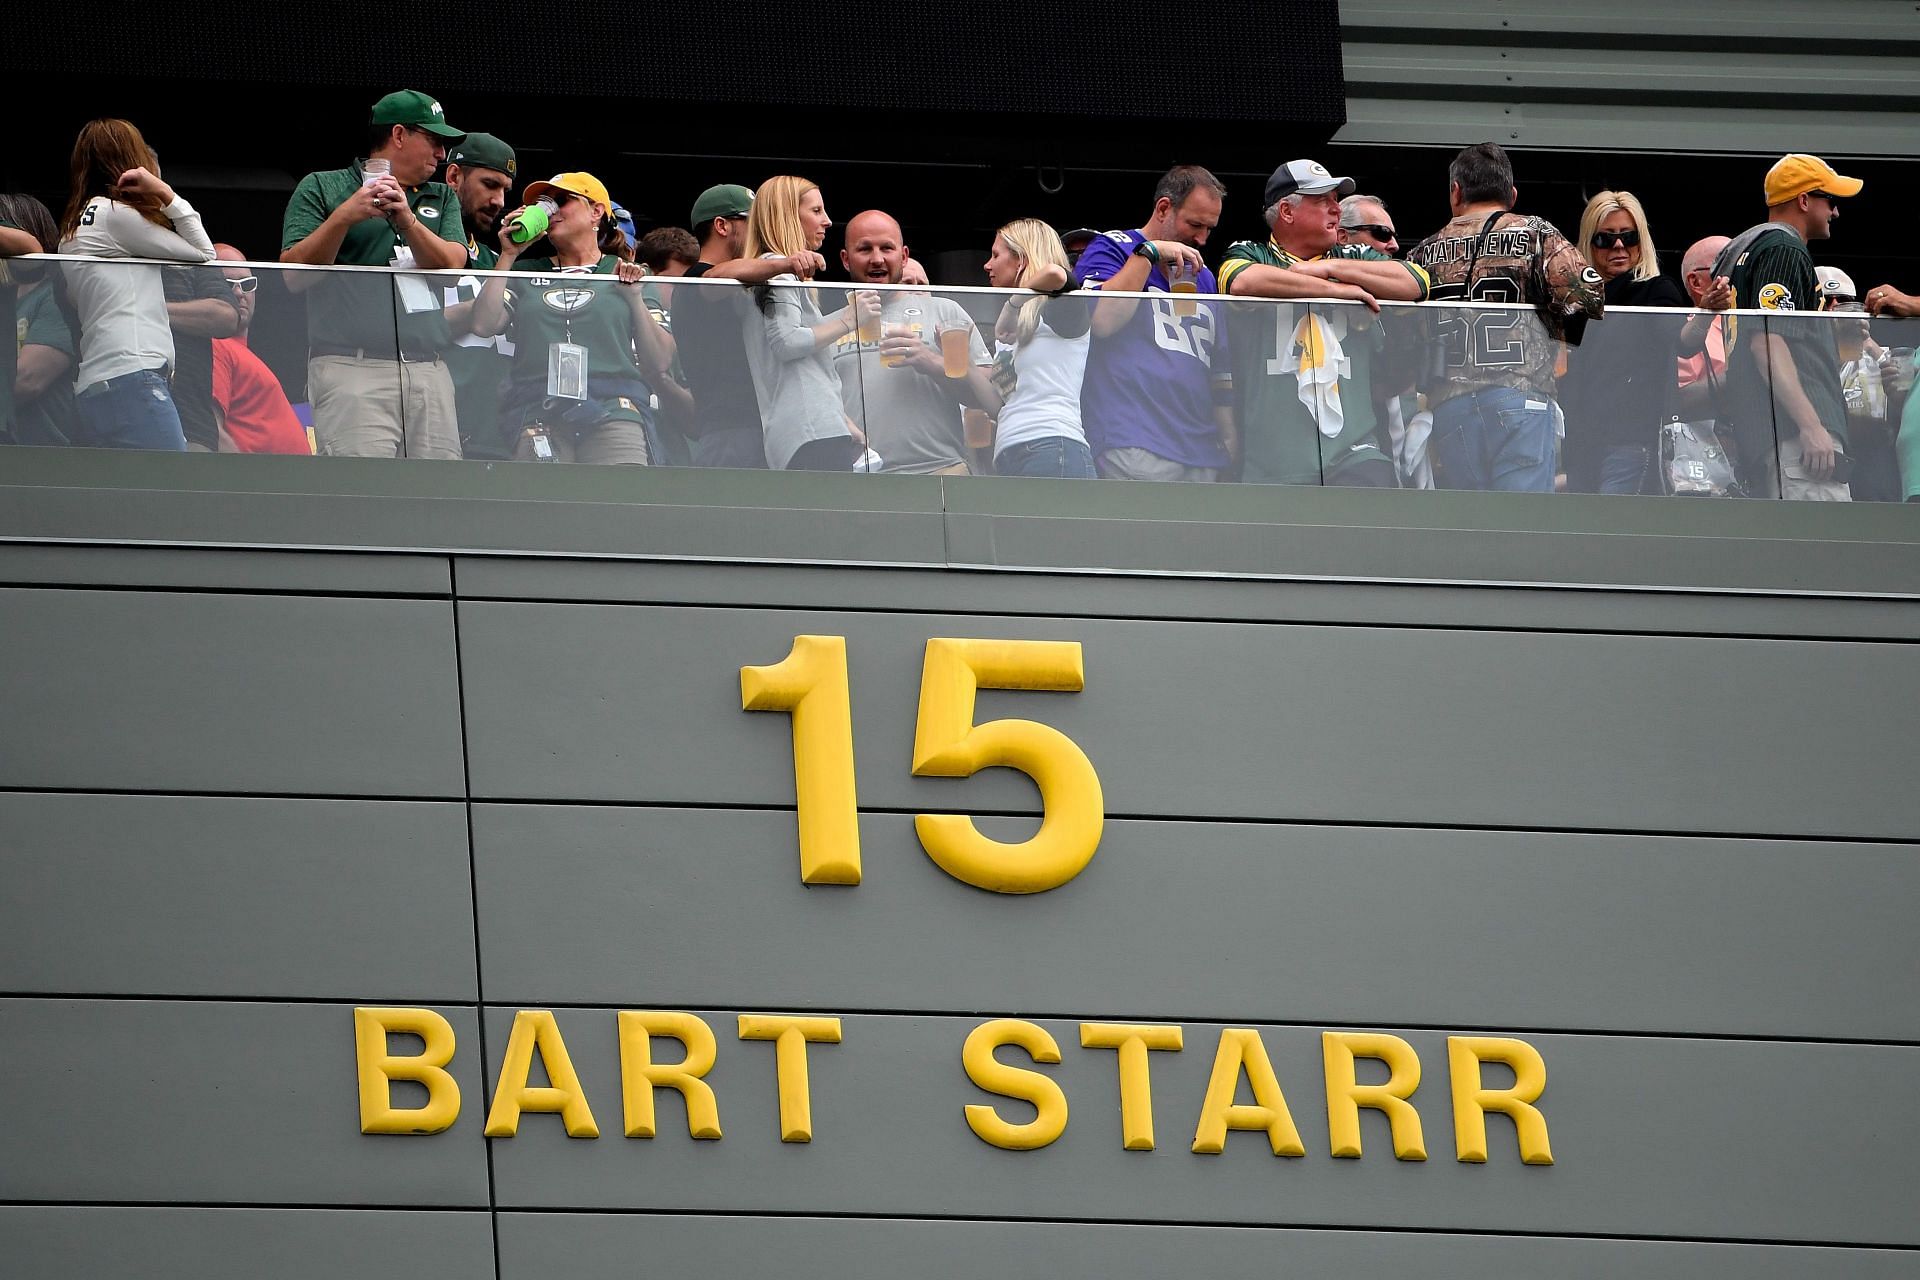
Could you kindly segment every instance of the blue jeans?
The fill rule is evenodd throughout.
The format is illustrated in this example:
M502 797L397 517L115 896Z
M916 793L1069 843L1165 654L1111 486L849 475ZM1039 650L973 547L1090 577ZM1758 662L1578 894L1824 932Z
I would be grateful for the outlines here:
M1552 404L1542 396L1496 385L1445 400L1434 409L1430 449L1435 461L1436 486L1454 489L1553 492L1555 439Z
M1089 447L1083 442L1066 437L1052 436L1014 444L996 454L994 461L995 474L1005 476L1094 479L1096 475Z
M1601 494L1630 494L1659 493L1659 488L1649 486L1653 471L1651 446L1611 446L1602 457L1598 489Z
M172 398L167 377L160 369L140 370L89 385L75 396L76 429L74 442L83 446L174 451L187 450L179 414Z

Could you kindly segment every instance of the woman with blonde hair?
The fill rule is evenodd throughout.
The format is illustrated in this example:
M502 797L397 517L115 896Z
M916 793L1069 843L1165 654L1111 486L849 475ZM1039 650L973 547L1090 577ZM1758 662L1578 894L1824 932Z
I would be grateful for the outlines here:
M169 386L175 351L159 265L66 263L62 270L81 325L74 440L85 445L184 451L187 444ZM192 206L160 178L158 162L137 128L126 120L101 118L82 127L72 153L70 195L60 227L60 253L106 259L147 258L201 264L214 260L213 246Z
M1080 396L1090 344L1090 310L1085 297L1062 294L1070 279L1070 264L1060 237L1050 225L1037 219L1016 219L997 230L985 269L993 288L1035 290L1036 296L1006 298L995 326L996 361L993 379L1004 400L995 434L995 471L1002 475L1092 478L1096 475L1081 420Z
M1594 195L1583 212L1578 231L1580 251L1604 282L1606 315L1588 326L1583 342L1571 352L1559 399L1566 417L1569 487L1614 494L1661 493L1655 466L1661 427L1674 418L1678 407L1676 358L1701 351L1710 319L1704 312L1694 316L1615 313L1617 307L1687 308L1691 303L1680 284L1660 272L1645 210L1632 192L1607 190Z
M865 439L843 410L839 376L832 363L832 345L856 330L861 313L877 323L881 306L877 294L862 290L853 305L823 317L814 289L797 287L801 277L784 272L754 290L757 305L744 319L744 347L760 410L768 467L775 469L847 471L862 453ZM767 179L756 192L748 217L745 250L748 258L785 258L819 251L832 224L817 185L801 177L785 175Z

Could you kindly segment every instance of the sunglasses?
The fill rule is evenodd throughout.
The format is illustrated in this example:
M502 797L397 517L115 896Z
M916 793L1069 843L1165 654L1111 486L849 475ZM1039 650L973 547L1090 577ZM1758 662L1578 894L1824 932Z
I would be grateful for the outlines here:
M1831 204L1836 205L1840 202L1841 198L1820 190L1816 190L1808 193L1809 198L1824 200Z
M1637 229L1621 232L1595 231L1589 240L1594 248L1604 249L1616 246L1629 247L1637 247L1642 239Z
M1395 239L1397 235L1396 229L1392 226L1380 224L1342 224L1342 229L1351 232L1362 232L1377 240L1385 241Z
M243 294L252 294L258 289L259 281L256 276L250 275L230 280L229 283L234 291Z

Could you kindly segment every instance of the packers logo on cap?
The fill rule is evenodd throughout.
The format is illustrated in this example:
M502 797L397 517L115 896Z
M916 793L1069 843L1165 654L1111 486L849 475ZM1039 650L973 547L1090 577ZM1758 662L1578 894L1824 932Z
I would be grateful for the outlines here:
M1759 308L1780 311L1793 311L1797 309L1790 291L1784 284L1774 282L1763 286L1759 292L1757 301Z

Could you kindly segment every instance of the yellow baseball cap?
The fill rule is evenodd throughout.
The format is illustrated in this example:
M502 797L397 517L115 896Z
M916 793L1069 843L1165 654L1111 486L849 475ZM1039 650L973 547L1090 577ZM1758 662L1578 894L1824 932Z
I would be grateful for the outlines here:
M1863 189L1863 180L1841 175L1823 160L1809 154L1793 153L1782 157L1767 173L1764 186L1766 204L1770 207L1785 203L1801 195L1818 190L1839 197L1852 197Z
M523 198L525 202L531 204L545 194L549 194L556 190L581 197L598 206L604 215L612 209L613 202L606 186L588 172L569 172L559 174L546 181L536 181L526 188Z

